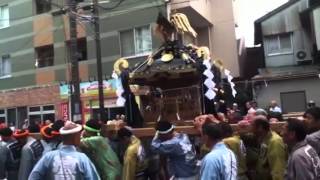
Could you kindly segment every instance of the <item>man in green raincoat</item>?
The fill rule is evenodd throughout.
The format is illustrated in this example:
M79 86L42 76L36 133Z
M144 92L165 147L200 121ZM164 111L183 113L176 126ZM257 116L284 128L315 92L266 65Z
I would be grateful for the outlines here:
M263 116L256 116L253 122L252 127L253 132L257 137L260 144L260 150L257 164L256 169L256 179L263 180L283 180L286 167L287 160L287 154L286 147L281 137L275 132L271 131L269 121Z
M100 136L101 126L102 126L98 120L88 120L84 126L84 131L83 136L80 147L81 151L85 153L91 160L95 166L102 180L116 180L121 179L121 165L118 159L116 153L112 149L107 138Z

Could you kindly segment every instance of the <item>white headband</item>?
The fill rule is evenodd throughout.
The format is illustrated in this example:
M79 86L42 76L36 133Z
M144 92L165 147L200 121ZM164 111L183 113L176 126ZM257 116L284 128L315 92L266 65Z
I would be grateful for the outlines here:
M158 133L161 134L166 134L172 131L175 127L176 126L172 125L171 128L165 131L162 131L158 130Z

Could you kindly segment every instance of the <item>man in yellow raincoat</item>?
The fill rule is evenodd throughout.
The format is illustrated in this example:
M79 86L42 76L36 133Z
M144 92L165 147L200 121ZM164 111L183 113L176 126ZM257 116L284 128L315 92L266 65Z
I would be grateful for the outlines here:
M122 128L118 131L118 139L119 137L121 143L127 146L124 157L123 158L123 164L122 179L125 180L143 180L147 179L147 174L146 170L148 165L146 159L146 155L143 147L140 140L132 134L132 132L126 127Z
M260 143L260 150L256 170L256 177L260 180L283 180L286 167L286 162L287 156L286 147L281 137L275 132L271 131L269 122L265 116L258 116L254 118L252 125L252 130L258 139Z

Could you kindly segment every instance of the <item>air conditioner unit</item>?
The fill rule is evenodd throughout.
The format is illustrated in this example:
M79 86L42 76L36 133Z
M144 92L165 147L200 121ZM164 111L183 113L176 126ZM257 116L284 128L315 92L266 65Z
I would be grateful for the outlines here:
M297 64L300 65L305 65L312 64L312 59L310 59L310 57L307 51L304 50L300 50L296 52L295 57L296 55Z

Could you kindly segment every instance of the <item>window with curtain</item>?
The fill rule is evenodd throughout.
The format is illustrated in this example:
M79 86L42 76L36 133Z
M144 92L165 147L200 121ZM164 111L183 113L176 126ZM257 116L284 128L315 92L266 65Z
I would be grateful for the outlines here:
M120 38L121 52L121 56L127 57L128 56L134 56L143 55L152 51L152 38L151 34L150 25L146 25L148 26L143 26L123 31L120 32Z
M266 41L267 49L267 54L270 55L279 55L284 54L293 53L292 42L291 37L291 33L287 33L283 34L273 35L265 37Z
M151 35L150 26L144 26L135 29L135 54L143 54L151 51L152 50L152 46Z
M130 56L135 54L134 39L134 31L132 30L128 30L120 32L121 49L121 55L124 56Z
M9 27L9 10L8 5L3 5L1 6L0 7L0 29L3 28Z
M279 47L278 36L273 36L266 38L268 39L267 43L268 41L268 47L267 45L268 49L268 54L277 53L279 51Z
M10 55L6 55L2 56L0 63L0 77L7 76L11 74L11 64Z

